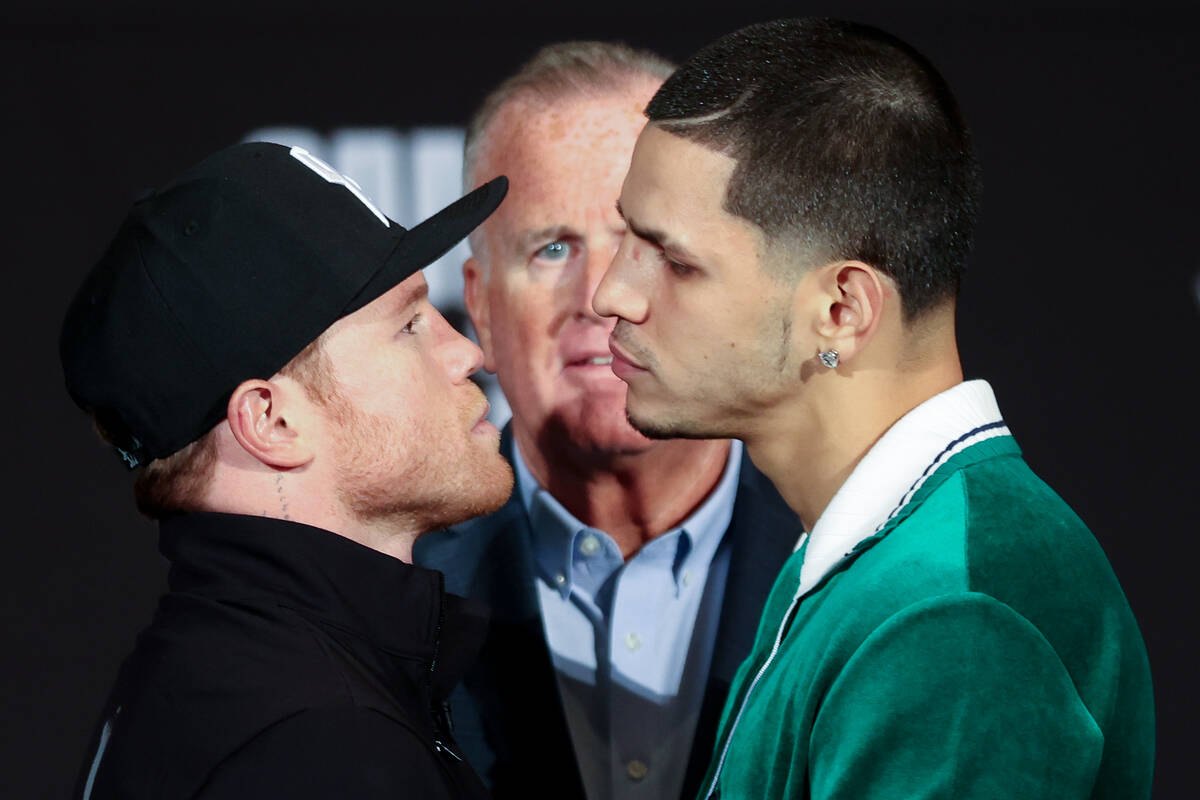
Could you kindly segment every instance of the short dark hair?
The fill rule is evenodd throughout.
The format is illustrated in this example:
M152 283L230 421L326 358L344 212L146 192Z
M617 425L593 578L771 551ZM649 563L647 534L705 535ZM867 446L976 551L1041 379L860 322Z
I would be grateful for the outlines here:
M648 119L662 130L691 140L736 159L724 202L724 209L759 226L769 238L796 244L820 259L861 259L897 281L906 321L945 300L957 296L972 240L981 189L980 171L968 129L949 87L928 60L899 39L872 27L831 19L790 19L752 25L721 38L691 57L664 83L647 108Z

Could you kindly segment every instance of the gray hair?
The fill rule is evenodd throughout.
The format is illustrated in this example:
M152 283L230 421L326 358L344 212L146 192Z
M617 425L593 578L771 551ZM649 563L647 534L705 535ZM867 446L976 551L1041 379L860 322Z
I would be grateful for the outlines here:
M595 41L569 41L544 46L517 71L488 94L468 124L464 144L463 172L464 192L474 188L474 171L487 129L503 107L518 97L527 98L546 103L571 95L608 92L624 88L630 81L646 76L664 80L674 71L675 65L653 52L635 49L622 43Z

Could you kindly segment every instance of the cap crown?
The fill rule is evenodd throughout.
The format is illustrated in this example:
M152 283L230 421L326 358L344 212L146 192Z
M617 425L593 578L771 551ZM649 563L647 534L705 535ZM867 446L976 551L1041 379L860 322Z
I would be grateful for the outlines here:
M446 252L492 211L503 196L507 183L486 185L410 232L381 214L352 181L300 149L259 142L233 146L205 159L168 186L137 201L110 246L69 305L59 346L68 390L79 405L92 412L130 465L171 454L210 430L223 417L231 391L245 379L270 377L337 319L357 309Z

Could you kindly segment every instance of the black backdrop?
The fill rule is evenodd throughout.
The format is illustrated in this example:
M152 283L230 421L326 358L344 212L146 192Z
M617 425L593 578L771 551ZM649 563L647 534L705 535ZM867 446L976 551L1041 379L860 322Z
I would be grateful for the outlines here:
M752 21L805 13L829 13L879 25L910 41L938 64L956 90L975 131L985 170L985 206L973 265L960 308L961 345L968 377L989 377L1028 460L1089 522L1114 565L1145 634L1156 685L1159 732L1156 797L1195 796L1186 774L1195 713L1195 494L1198 284L1195 131L1200 14L1184 7L1019 7L1002 3L972 10L946 3L900 8L876 2L736 3L722 10L617 2L574 8L550 4L478 11L458 1L422 11L349 0L319 5L307 0L273 10L246 2L170 12L129 1L108 8L11 0L0 24L4 154L3 277L4 428L3 653L0 790L6 797L66 796L104 694L164 583L153 527L132 511L128 476L92 434L63 391L56 353L57 329L68 298L140 189L161 184L187 164L263 125L298 124L324 130L351 125L460 124L486 89L543 43L566 38L619 38L680 59L717 35Z

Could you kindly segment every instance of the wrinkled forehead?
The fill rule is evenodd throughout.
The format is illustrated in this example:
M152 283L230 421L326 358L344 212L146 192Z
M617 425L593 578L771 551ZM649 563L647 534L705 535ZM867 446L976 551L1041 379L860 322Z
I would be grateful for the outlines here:
M597 97L573 95L545 104L517 100L505 106L485 134L476 170L478 179L485 179L490 173L505 174L515 169L534 167L546 158L573 163L577 170L586 170L598 160L602 168L615 158L627 164L635 139L645 123L638 102L628 97L612 95Z
M598 214L611 216L638 135L645 122L639 100L624 96L587 97L575 95L547 108L518 102L508 104L489 128L486 141L475 167L477 181L496 173L508 175L511 187L505 202L481 228L488 237L518 235L523 228L556 225L582 226Z
M658 78L636 77L612 89L523 90L518 92L499 108L481 134L477 147L476 180L484 180L491 176L486 170L503 172L513 160L536 157L549 148L558 147L582 151L599 148L616 137L616 144L632 146L632 140L645 123L643 110L659 86Z

